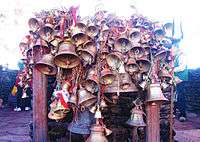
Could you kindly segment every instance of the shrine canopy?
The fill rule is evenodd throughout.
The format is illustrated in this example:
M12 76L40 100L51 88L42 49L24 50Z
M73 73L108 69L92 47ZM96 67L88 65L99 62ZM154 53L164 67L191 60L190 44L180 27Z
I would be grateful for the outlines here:
M29 17L33 17L34 13L39 11L44 10L60 8L69 7L73 5L76 7L79 7L79 12L81 16L89 16L94 15L95 11L102 10L107 10L121 17L131 16L134 13L139 13L152 19L160 21L173 21L173 20L181 22L182 24L184 36L182 42L181 40L180 46L186 54L186 61L189 68L196 68L200 67L200 63L198 62L200 58L199 54L198 41L200 33L199 24L200 26L200 21L198 17L198 13L200 13L200 9L198 7L198 1L194 0L187 1L175 0L150 0L152 1L146 0L90 0L27 0L7 0L1 2L0 9L0 47L1 49L0 64L6 66L7 64L10 69L18 69L17 63L21 57L19 50L19 43L26 34L28 30L28 26L27 22ZM179 36L179 34L176 35Z

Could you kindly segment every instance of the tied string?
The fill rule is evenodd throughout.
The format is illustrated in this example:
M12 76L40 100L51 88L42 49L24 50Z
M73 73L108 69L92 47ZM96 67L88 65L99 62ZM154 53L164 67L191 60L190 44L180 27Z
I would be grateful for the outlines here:
M72 13L73 22L74 28L76 26L77 16L77 9L78 11L79 7L73 7L73 5L70 9L71 15Z

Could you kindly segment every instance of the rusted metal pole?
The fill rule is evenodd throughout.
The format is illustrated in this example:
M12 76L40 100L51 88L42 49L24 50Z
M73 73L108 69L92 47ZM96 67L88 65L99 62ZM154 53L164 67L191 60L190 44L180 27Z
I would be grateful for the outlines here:
M147 126L146 130L147 142L160 142L160 105L158 101L158 103L152 102L153 103L148 103L146 107L147 115Z
M47 99L46 95L47 89L47 77L39 72L38 70L34 68L33 71L33 142L47 142L48 140L48 136L47 131L48 133L47 120Z

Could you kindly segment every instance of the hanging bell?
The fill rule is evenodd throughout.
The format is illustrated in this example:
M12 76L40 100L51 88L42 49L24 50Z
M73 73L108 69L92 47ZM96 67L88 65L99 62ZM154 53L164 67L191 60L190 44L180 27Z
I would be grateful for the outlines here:
M53 38L53 31L54 31L52 27L48 25L43 26L45 27L40 28L39 33L40 37L44 40L48 42L50 42Z
M86 29L86 25L83 23L78 23L77 22L76 27L75 26L72 30L72 42L77 46L78 46L85 43L89 38L90 40L89 35L88 37L85 33Z
M97 49L95 43L93 41L89 41L85 43L81 49L80 48L78 54L81 56L82 60L83 60L90 65L91 64L95 61L95 57L97 52Z
M59 114L63 115L61 114L66 113L70 111L70 110L69 106L65 106L65 108L61 103L60 98L57 103L55 108L53 109L54 113L61 115Z
M137 72L139 71L139 67L134 58L129 58L126 64L125 68L126 72L127 72L131 75L132 75Z
M96 96L93 95L84 88L80 88L78 91L78 96L79 100L78 101L78 105L81 105L85 107L89 107L94 104L97 100Z
M111 48L108 44L101 44L100 47L100 54L99 55L101 59L106 59L106 56L111 52L109 52Z
M115 51L122 52L120 53L125 53L129 51L132 47L131 43L128 38L127 35L122 35L115 41L114 45Z
M62 68L73 68L79 65L80 64L80 60L78 56L75 51L75 46L70 42L72 41L66 41L62 42L59 46L59 50L54 59L54 63L58 66Z
M129 38L130 40L133 44L138 43L140 42L141 36L140 29L138 28L134 28L130 31Z
M131 112L131 119L130 117L126 123L127 124L131 126L138 127L145 127L146 125L144 122L143 118L144 112L141 110L137 108L137 105L135 109L134 107Z
M93 24L89 24L86 30L86 34L90 37L92 38L90 39L95 39L93 38L97 36L99 32L99 28L95 25Z
M105 135L108 136L112 133L112 130L108 129L109 128L104 127Z
M94 118L93 114L89 112L90 111L86 109L86 110L82 112L78 112L77 120L72 121L68 126L68 130L71 132L78 134L90 134L90 127L94 122L95 121Z
M28 21L28 23L29 27L32 32L36 32L39 28L40 26L38 20L35 18L30 18Z
M171 52L168 50L162 50L160 51L156 54L155 55L154 60L156 61L165 60L169 54Z
M143 57L136 60L137 65L138 63L139 69L143 72L148 72L151 66L151 62L145 57Z
M53 58L55 58L50 54L45 54L47 55L43 55L42 59L38 62L36 63L35 68L41 72L42 73L46 75L55 75L57 72L57 68L55 66L53 62Z
M107 68L105 68L101 71L101 75L100 80L101 84L107 85L112 84L112 83L114 80L116 76L106 67Z
M109 67L113 68L111 69L114 70L118 70L119 68L123 63L123 55L121 53L117 52L115 52L108 54L106 57L107 65L108 63Z
M172 75L170 75L169 71L166 70L168 69L163 69L159 71L158 75L160 78L164 78L168 80L171 80L172 79Z
M109 106L107 105L104 98L102 98L100 102L100 106L101 108L105 108Z
M73 105L77 105L77 95L73 94L69 97L69 99L68 103L72 104Z
M44 54L49 54L51 50L48 46L47 42L46 41L41 39L37 39L33 46L33 53L40 52L40 56ZM37 60L37 57L36 58Z
M97 106L97 109L95 113L94 118L98 119L103 117L102 116L100 109L100 106Z
M137 87L133 84L131 78L129 74L125 73L124 74L120 74L120 88L123 90L131 90L135 92L136 91L138 91Z
M142 57L143 55L144 57L145 52L144 48L140 46L142 45L138 43L136 44L134 44L132 49L130 50L128 54L130 58L131 57L135 57L133 58L138 59Z
M108 142L108 141L105 136L104 133L104 128L99 124L95 124L91 126L91 133L87 140L85 141L88 142Z
M98 87L99 81L96 67L92 68L88 71L86 80L84 84L84 88L91 93L94 93L98 91Z
M167 100L164 96L162 92L160 84L156 83L154 84L150 84L148 90L148 98L146 102L150 102L161 101L159 102L163 101L167 101Z
M155 55L156 54L158 50L157 46L153 46L143 45L143 47L145 51L145 55L151 55L149 54Z

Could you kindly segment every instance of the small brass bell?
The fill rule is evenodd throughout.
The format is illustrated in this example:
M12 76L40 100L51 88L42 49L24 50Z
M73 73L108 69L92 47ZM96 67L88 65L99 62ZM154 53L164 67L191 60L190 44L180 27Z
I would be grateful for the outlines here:
M81 105L85 107L89 107L94 104L97 100L96 96L93 95L84 88L80 88L78 91L78 96L79 100L78 101L78 105Z
M42 73L46 75L55 75L57 73L57 69L54 64L53 61L53 56L50 54L45 54L47 55L43 55L42 59L38 62L36 63L35 68L41 72Z
M87 140L85 141L88 142L108 142L108 141L105 136L104 133L105 130L104 129L100 124L95 124L91 126L91 133Z
M98 91L98 87L99 81L97 74L97 70L95 66L94 68L92 68L88 71L86 80L84 84L85 89L90 92L93 93Z
M97 110L96 110L94 118L99 119L97 118L102 118L102 115L100 110L100 106L97 106Z
M168 50L162 50L160 51L155 55L154 60L156 61L165 60L167 58L167 54L168 56L170 51Z
M93 37L96 37L99 32L99 28L93 24L91 24L87 27L86 32L86 34L93 39L95 38Z
M144 56L145 52L145 50L142 46L141 48L141 45L137 43L138 44L133 45L133 47L129 52L129 57L135 57L133 58L138 59Z
M158 76L161 78L166 78L167 80L171 80L172 78L172 77L169 72L170 71L165 70L167 69L161 69L163 70L159 71Z
M121 35L121 37L119 37L116 41L114 45L116 51L124 53L128 52L132 47L131 42L129 41L127 36L125 35Z
M48 25L46 26L45 26L41 28L40 29L39 34L42 39L48 42L50 42L53 38L53 30L54 32L53 28Z
M95 121L94 118L93 114L90 113L89 110L86 109L86 110L82 112L78 112L78 116L74 116L77 117L77 120L72 121L68 126L68 130L71 132L78 134L90 134L90 127L94 122Z
M104 68L101 72L101 76L100 81L102 84L107 85L112 84L112 83L114 80L116 76L107 68Z
M106 57L107 64L113 69L111 70L118 70L119 68L123 63L123 55L121 53L117 52L113 52L113 53L108 54Z
M75 51L75 46L70 42L72 41L66 41L62 42L59 46L59 50L54 59L54 63L58 66L62 68L73 68L79 65L80 64L80 60L78 56Z
M137 107L139 106L136 106L136 107L132 109L131 114L131 118L129 118L129 119L126 123L131 126L140 127L145 127L146 125L144 122L143 118L144 112Z
M137 72L139 71L139 67L134 58L129 58L126 64L125 69L130 75L132 75Z
M36 31L38 30L40 26L38 20L35 18L30 18L28 21L29 29L30 27L31 31L35 32Z
M143 72L148 72L150 68L151 64L151 62L145 57L143 57L136 60L137 65L138 63L139 69Z
M130 31L129 38L132 43L139 43L140 39L141 39L141 35L140 30L139 28L134 28Z
M161 101L159 102L163 101L167 101L167 100L164 96L162 92L160 84L156 83L152 84L150 84L148 90L148 98L146 102L150 102Z

